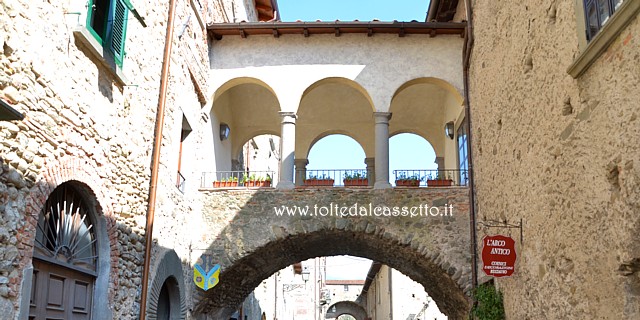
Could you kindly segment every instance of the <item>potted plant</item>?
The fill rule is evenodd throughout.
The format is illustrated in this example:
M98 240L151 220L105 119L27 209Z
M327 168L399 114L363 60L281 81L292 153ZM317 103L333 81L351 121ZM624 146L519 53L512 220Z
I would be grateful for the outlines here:
M366 173L364 173L357 171L346 171L344 177L343 182L345 187L350 186L368 186L368 179L366 175Z
M432 187L447 187L452 185L453 181L447 172L445 172L438 170L435 174L435 175L430 174L428 179L427 180L427 186Z
M263 187L269 187L271 186L271 182L272 180L269 174L267 174L265 178L261 178L260 181L260 186Z
M244 185L247 187L255 187L259 186L258 181L258 180L255 175L256 174L251 174L249 177L245 172L244 179Z
M409 176L404 172L402 172L396 180L395 182L397 187L419 187L421 179L422 180L424 179L420 177L420 176L416 174Z
M228 178L229 187L237 187L238 185L238 177L232 177Z
M335 180L323 174L322 176L312 175L310 175L308 179L305 179L304 184L306 186L333 186Z
M213 187L215 188L219 188L221 187L223 182L221 181L220 181L217 180L213 182Z

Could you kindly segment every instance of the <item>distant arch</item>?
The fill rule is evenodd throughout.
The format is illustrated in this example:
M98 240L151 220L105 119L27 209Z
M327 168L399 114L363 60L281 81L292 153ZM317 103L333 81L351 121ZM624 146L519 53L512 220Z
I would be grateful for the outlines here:
M343 315L347 314L353 316L357 320L367 320L367 315L366 310L362 306L357 303L353 301L342 301L335 303L329 307L325 315L325 319L337 318Z

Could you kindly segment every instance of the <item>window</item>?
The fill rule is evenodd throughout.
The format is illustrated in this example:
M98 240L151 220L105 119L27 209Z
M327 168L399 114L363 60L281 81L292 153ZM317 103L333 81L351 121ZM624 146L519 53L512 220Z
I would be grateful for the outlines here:
M349 285L344 285L344 292L348 292L349 290Z
M457 133L457 137L458 157L460 177L459 176L460 185L468 185L468 148L468 138L466 130L466 119L462 121L462 122L458 128Z
M576 10L576 18L578 22L577 34L579 45L581 52L567 70L572 77L576 79L586 72L589 68L607 49L621 34L626 28L637 16L640 11L640 1L630 0L575 0Z
M586 31L586 35L588 42L592 39L608 21L611 16L619 7L622 4L623 0L584 0L585 16L587 26Z
M125 54L125 44L128 14L128 10L131 6L127 0L89 0L87 16L86 27L92 35L98 42L103 47L103 51L107 51L112 54L116 65L122 68Z

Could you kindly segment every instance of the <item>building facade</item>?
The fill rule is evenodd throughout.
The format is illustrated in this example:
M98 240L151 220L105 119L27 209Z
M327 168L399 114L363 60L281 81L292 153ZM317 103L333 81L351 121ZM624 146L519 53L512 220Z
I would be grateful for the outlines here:
M398 271L382 264L374 262L370 270L358 301L365 309L369 319L374 320L389 319L387 320L399 319L403 320L407 319L416 320L447 319L447 317L439 311L437 306L425 291L422 285L412 280Z
M640 67L636 61L640 48L639 1L565 1L473 2L473 45L469 68L469 98L472 116L472 140L478 221L517 224L522 220L522 242L517 241L518 260L514 276L496 281L504 295L507 318L552 318L557 319L602 318L635 319L640 317L640 218L638 214L640 170L637 164L640 154L636 141L640 135L640 123L637 119L638 86L640 82ZM494 228L483 228L480 224L478 237L499 232ZM511 228L513 239L520 239L520 233Z
M139 317L226 319L243 310L258 310L255 304L237 310L248 295L250 304L271 289L260 283L280 269L309 258L351 253L386 263L418 281L451 319L462 319L469 313L475 266L468 248L484 235L500 232L485 226L521 223L515 276L497 280L508 318L600 318L635 319L640 317L640 188L637 101L640 68L637 62L640 0L557 0L512 2L432 1L427 22L279 23L276 1L188 0L165 1L100 0L33 3L26 0L3 0L0 4L0 98L3 102L0 140L0 313L7 319L34 317L132 319ZM369 188L304 189L310 147L325 135L348 134L364 148ZM454 188L392 188L388 160L388 137L407 132L417 133L435 148L439 171L415 173L443 175L443 169L452 169ZM313 205L316 200L355 204L365 201L373 205L428 205L442 209L455 204L461 215L419 220L347 217L283 219L268 215L273 205ZM223 266L219 285L210 291L198 290L192 281L196 264L206 271ZM273 135L255 146L275 159L263 167L250 164L256 136ZM248 188L250 174L273 180L271 187ZM274 292L295 292L302 283L293 274L287 288L273 284ZM375 291L386 292L392 284L381 280ZM383 305L374 314L396 316ZM260 317L271 318L269 307L262 306ZM470 187L467 169L471 163L474 176ZM290 306L305 303L290 296ZM230 186L214 188L223 178ZM159 105L166 109L156 118Z

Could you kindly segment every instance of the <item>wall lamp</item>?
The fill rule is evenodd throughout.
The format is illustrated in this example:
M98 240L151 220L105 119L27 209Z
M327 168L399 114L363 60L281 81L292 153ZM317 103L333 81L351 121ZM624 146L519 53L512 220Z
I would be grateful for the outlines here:
M302 274L301 272L302 279L305 283L306 285L306 283L309 279L310 273L308 269L306 267L302 272Z
M230 129L229 126L225 123L221 123L220 126L220 140L223 141L229 138Z
M453 121L452 121L445 123L445 134L448 138L453 139L454 137L454 127L455 125Z

